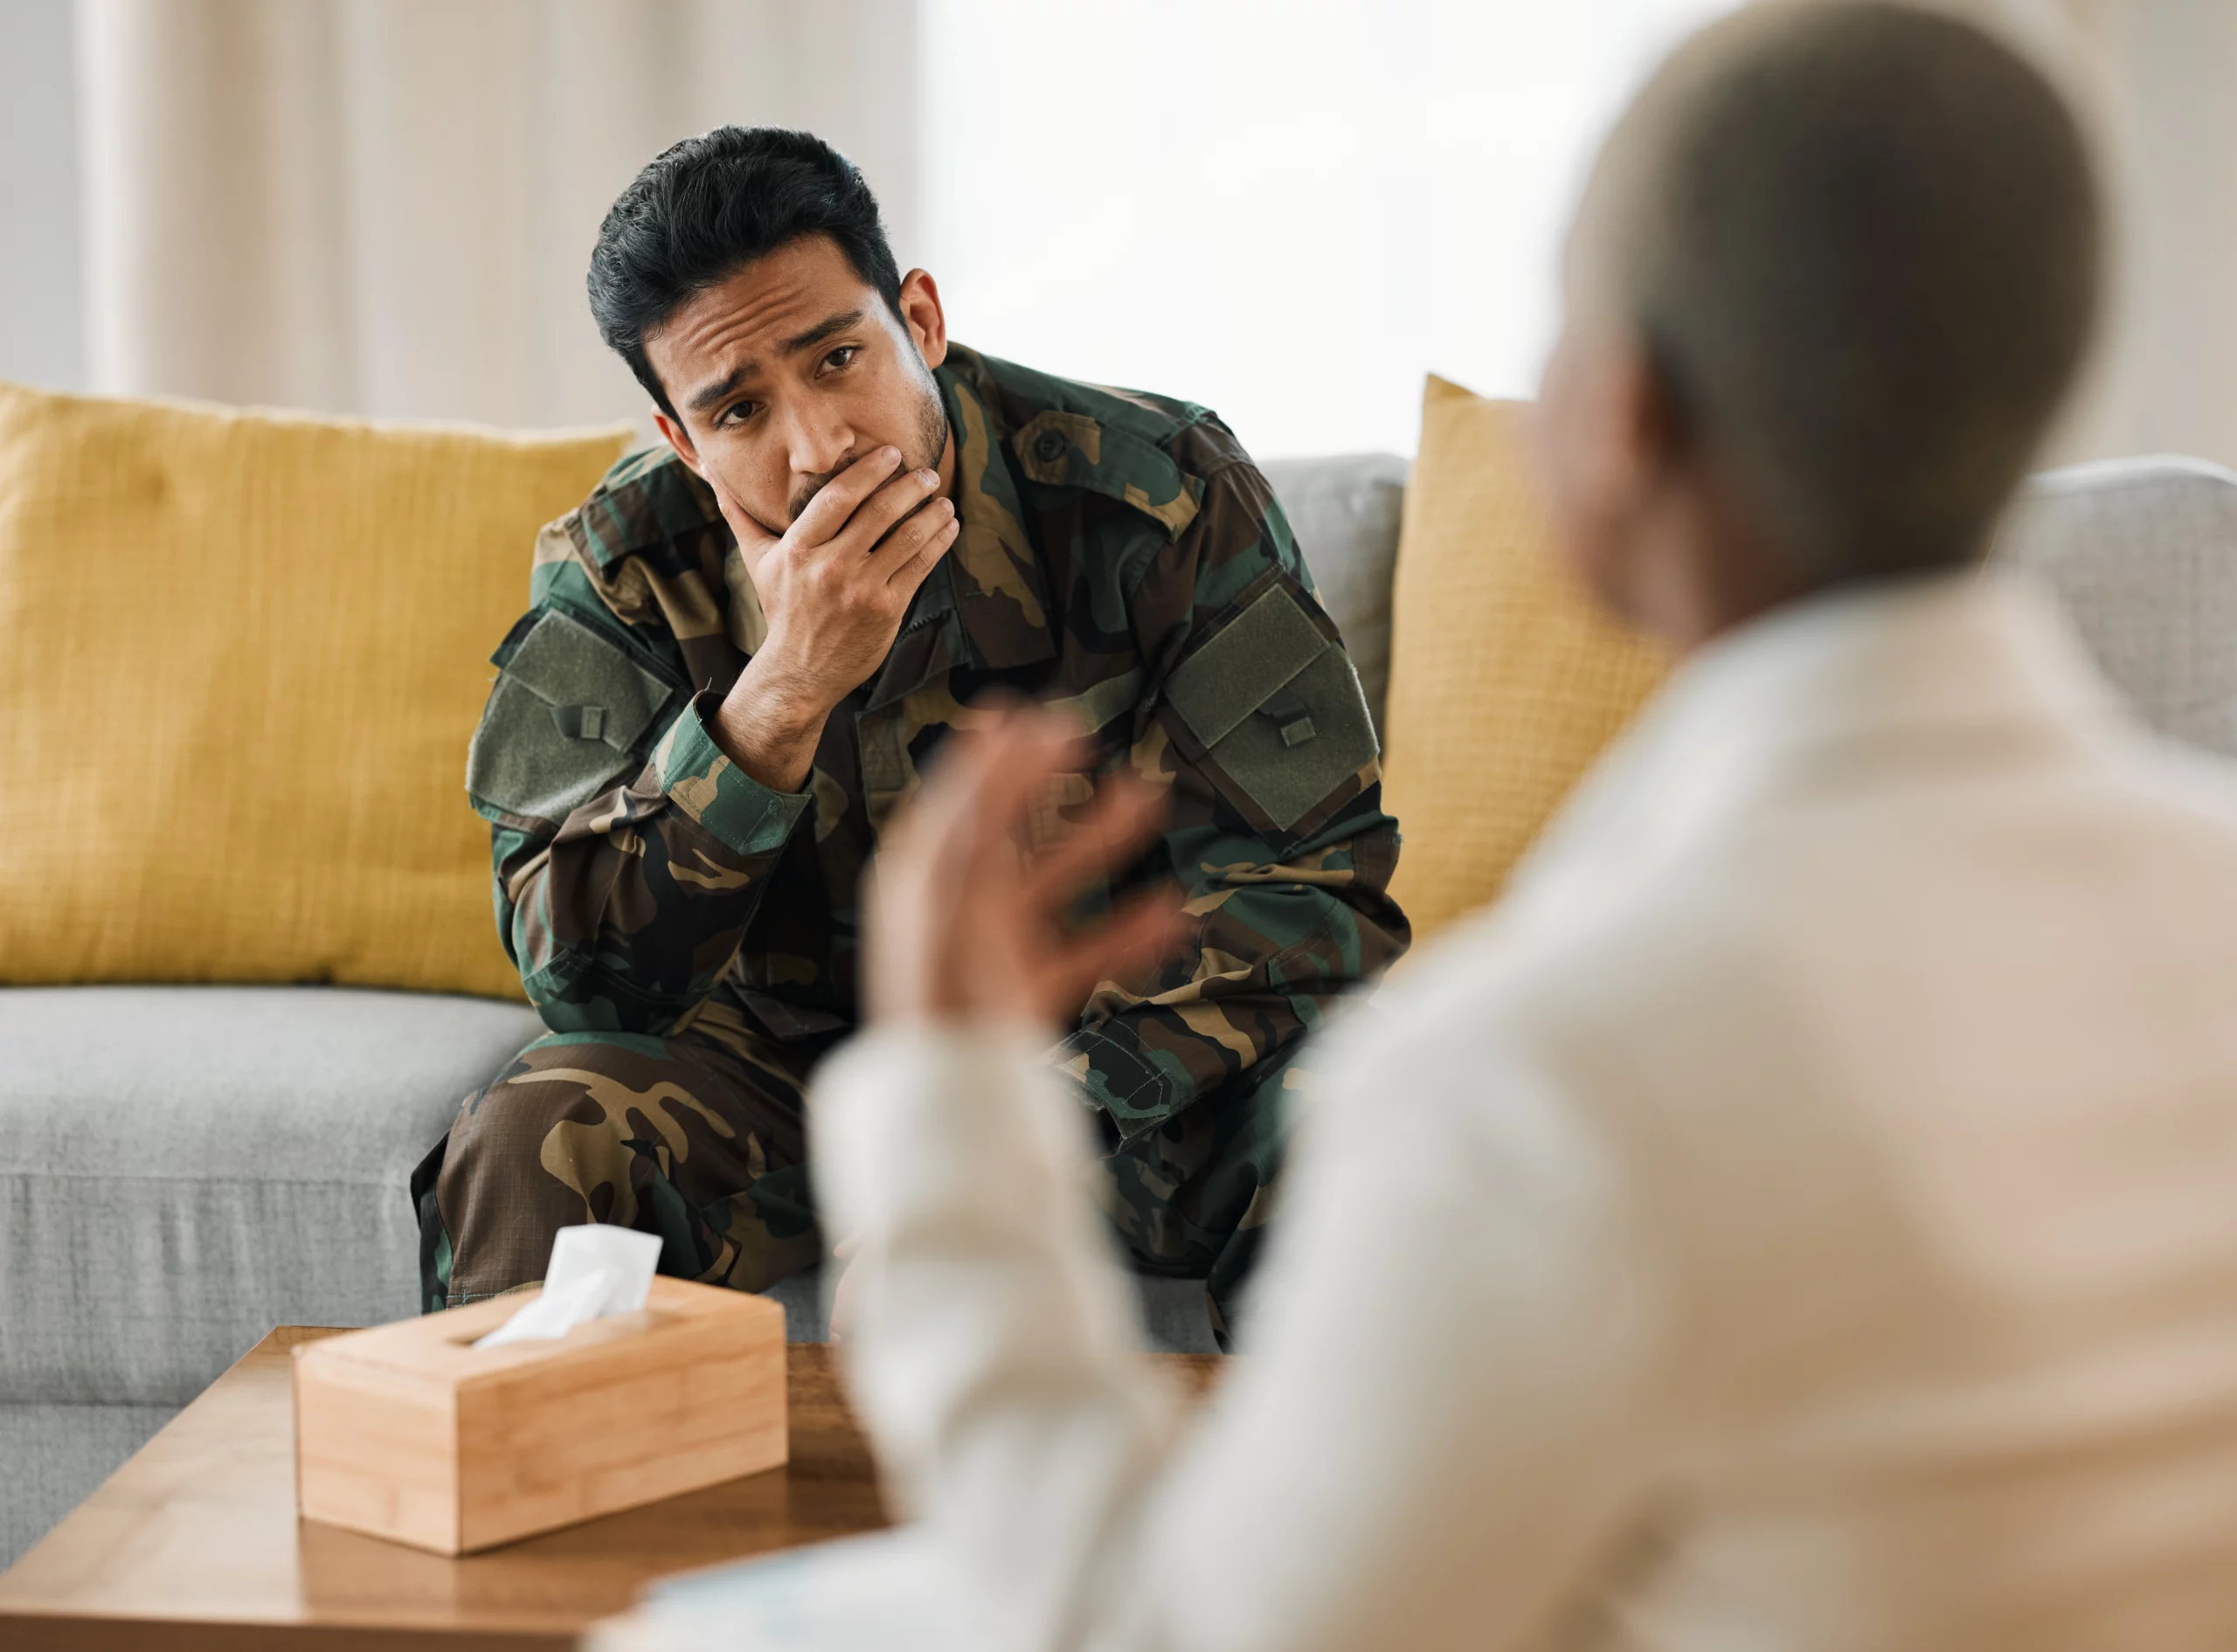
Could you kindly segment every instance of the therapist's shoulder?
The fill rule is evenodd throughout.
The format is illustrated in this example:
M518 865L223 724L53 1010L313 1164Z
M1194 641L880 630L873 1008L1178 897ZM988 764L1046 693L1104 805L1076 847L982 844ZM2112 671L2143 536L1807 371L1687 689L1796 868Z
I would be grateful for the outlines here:
M1505 1016L1552 1017L1572 1000L1596 1003L1659 996L1665 974L1690 967L1748 969L1761 941L1756 914L1766 903L1767 867L1724 864L1738 857L1714 852L1645 871L1617 862L1523 887L1453 924L1417 950L1401 978L1428 1002L1472 999Z
M1377 1047L1354 1070L1406 1067L1421 1081L1412 1090L1460 1109L1497 1104L1487 1074L1526 1075L1593 1114L1653 1110L1673 1086L1685 1089L1751 1058L1750 1052L1708 1034L1718 1024L1750 1022L1770 1037L1788 1013L1778 984L1776 910L1735 881L1707 888L1673 881L1563 919L1519 908L1488 908L1423 946L1331 1040L1343 1049L1368 1041Z

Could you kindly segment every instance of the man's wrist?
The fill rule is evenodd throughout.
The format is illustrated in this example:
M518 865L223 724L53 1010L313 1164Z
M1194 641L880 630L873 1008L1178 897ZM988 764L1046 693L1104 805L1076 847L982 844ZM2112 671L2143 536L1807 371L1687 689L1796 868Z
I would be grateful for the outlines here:
M720 704L712 731L725 754L749 777L777 791L797 792L805 785L824 725L836 701L825 701L767 661L765 652L753 658Z

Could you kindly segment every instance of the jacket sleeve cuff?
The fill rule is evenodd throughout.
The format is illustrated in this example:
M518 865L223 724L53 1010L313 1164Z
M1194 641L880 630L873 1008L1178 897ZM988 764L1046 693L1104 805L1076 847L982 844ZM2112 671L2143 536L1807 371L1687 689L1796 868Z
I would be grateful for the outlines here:
M1055 1064L1084 1090L1089 1099L1110 1116L1125 1141L1160 1125L1196 1098L1196 1082L1179 1060L1140 1045L1125 1020L1114 1019L1074 1031L1055 1052Z
M812 802L809 792L781 793L762 785L739 770L716 743L709 723L717 702L712 693L696 695L675 720L654 752L653 760L663 792L676 808L737 855L746 856L772 854L782 847Z

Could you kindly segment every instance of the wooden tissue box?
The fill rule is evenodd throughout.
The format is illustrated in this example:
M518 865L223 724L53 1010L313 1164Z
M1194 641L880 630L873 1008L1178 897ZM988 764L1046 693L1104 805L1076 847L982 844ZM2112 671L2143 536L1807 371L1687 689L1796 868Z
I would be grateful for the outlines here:
M785 1317L779 1303L745 1293L656 1276L642 1310L592 1320L557 1338L475 1350L469 1344L522 1308L531 1293L517 1293L440 1313L297 1345L293 1370L298 1507L301 1516L448 1554L467 1552L779 1466L787 1460Z

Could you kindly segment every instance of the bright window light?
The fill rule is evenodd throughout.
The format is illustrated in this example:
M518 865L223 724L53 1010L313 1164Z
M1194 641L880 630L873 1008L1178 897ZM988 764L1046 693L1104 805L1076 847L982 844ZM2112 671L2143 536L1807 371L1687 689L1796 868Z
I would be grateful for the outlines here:
M1491 395L1529 396L1555 321L1555 260L1567 212L1601 132L1638 79L1676 38L1733 0L926 0L922 14L922 245L896 250L939 279L953 334L973 346L1065 376L1154 390L1212 405L1259 456L1415 448L1422 376L1432 370Z

